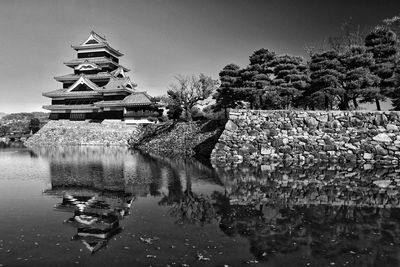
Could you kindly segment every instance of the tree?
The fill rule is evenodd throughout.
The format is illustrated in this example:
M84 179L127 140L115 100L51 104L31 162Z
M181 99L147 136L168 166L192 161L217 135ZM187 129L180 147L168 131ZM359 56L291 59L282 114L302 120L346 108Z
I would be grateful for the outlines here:
M213 97L216 101L214 107L214 111L219 111L224 110L225 118L229 118L228 117L227 109L236 107L238 99L236 93L237 93L237 89L241 86L242 82L240 74L240 66L233 64L229 64L224 67L219 74L220 80L220 85Z
M30 121L29 125L29 129L34 135L38 130L39 132L40 126L40 122L38 118L32 118Z
M344 77L344 67L341 62L339 53L335 51L328 51L320 53L314 53L309 64L311 81L309 90L304 94L310 101L310 108L318 108L333 109L334 105L339 101L339 106L342 106L344 101L344 89L342 85L342 81Z
M249 66L241 71L242 81L242 90L238 93L242 99L250 103L250 108L255 109L264 107L264 98L263 96L267 89L267 87L271 85L271 81L273 72L273 69L271 69L270 62L276 57L275 53L270 51L267 49L261 48L263 49L256 50L249 58L250 62Z
M400 32L400 15L398 15L391 18L385 19L384 22L387 27L396 34L397 40L397 52L395 62L394 75L393 79L394 85L394 89L391 95L392 99L392 105L394 110L400 110L400 57L399 53L400 49L400 44L399 40Z
M307 45L305 48L307 54L311 57L316 53L320 53L328 51L334 51L338 53L343 53L352 46L356 46L363 45L366 33L365 31L361 30L360 25L353 25L351 18L342 23L338 35L332 36L327 37L322 41L314 45Z
M329 49L334 51L338 53L342 53L349 49L350 47L355 46L359 46L363 45L364 41L365 34L360 30L360 25L352 26L351 19L344 22L341 26L339 35L335 36L328 37L327 42Z
M392 94L392 102L393 110L397 110L396 111L400 110L400 59L397 59L396 66L394 72L394 79L395 89Z
M395 63L393 82L394 82L394 89L391 95L392 99L392 105L394 110L400 110L400 57L399 53L400 45L399 39L400 33L400 15L398 15L391 18L386 19L383 21L386 26L387 27L396 34L397 40L397 51Z
M1 125L0 128L0 137L3 137L10 134L10 127L6 125Z
M169 119L176 121L178 121L181 116L183 110L182 109L179 105L170 105L166 107L168 108L168 110L167 115Z
M373 29L365 38L365 45L368 52L372 53L375 64L372 64L370 67L371 72L376 75L380 78L379 86L380 90L376 94L375 100L376 104L378 110L381 110L380 105L380 100L384 100L386 96L391 96L395 93L393 90L395 86L395 80L396 58L398 49L397 47L398 41L395 33L387 27L378 26Z
M384 20L383 19L384 24L392 31L398 36L400 35L400 15L398 15ZM399 46L399 43L398 44Z
M198 77L193 75L191 76L175 76L176 83L172 84L167 92L168 95L176 109L181 108L184 113L185 118L188 122L192 120L191 113L192 109L199 101L204 100L211 96L215 90L218 84L218 81L214 80L210 77L200 74Z
M373 102L376 98L380 99L378 94L379 90L378 86L380 79L375 75L369 69L374 63L373 57L372 53L366 51L365 46L350 46L341 56L343 65L345 66L345 76L343 82L343 86L345 90L345 95L343 105L343 109L349 109L349 101L352 101L354 108L358 107L357 98L362 97L361 102Z
M266 92L267 98L268 99L276 98L276 96L272 96L272 94L276 94L280 99L276 99L280 102L280 108L290 108L295 101L300 99L299 98L308 87L310 81L307 67L304 63L302 58L293 56L285 55L281 55L283 56L278 56L270 62L270 67L273 71L275 77L272 81L272 85L275 85L275 90L270 90Z

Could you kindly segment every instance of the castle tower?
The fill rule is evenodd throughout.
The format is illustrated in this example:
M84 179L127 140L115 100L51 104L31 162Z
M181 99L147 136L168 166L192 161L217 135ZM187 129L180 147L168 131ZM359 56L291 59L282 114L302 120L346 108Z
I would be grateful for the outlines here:
M127 74L130 70L119 64L119 59L123 54L109 45L106 39L95 32L93 30L87 39L79 45L72 45L72 47L77 53L77 58L63 63L73 69L73 73L55 77L56 80L62 83L62 88L54 91L43 93L43 95L52 99L51 105L47 105L42 107L51 111L50 119L55 120L63 119L72 120L93 120L116 119L122 120L129 119L144 122L157 111L157 104L151 101L151 97L144 92L138 92L136 89L137 85L131 81Z

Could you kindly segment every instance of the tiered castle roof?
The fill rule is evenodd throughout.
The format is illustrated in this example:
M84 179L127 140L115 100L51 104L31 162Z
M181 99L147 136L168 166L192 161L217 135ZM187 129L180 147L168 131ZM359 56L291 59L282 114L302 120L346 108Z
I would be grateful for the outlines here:
M54 100L92 98L98 100L90 104L84 103L75 105L71 104L60 103L44 106L44 108L51 110L91 108L95 111L104 106L110 105L113 106L140 105L152 105L151 97L144 92L138 92L135 85L126 74L130 70L119 64L119 59L123 54L111 46L106 39L95 32L91 31L89 37L81 44L72 46L77 52L77 58L63 63L74 70L74 73L55 77L55 79L63 84L63 88L48 92L42 94ZM120 96L112 98L104 98L108 96Z
M71 47L77 51L79 52L81 50L86 50L89 45L92 48L106 48L111 51L111 52L117 56L123 56L123 54L109 45L106 39L95 32L93 31L92 30L89 36L86 41L79 45L72 45Z

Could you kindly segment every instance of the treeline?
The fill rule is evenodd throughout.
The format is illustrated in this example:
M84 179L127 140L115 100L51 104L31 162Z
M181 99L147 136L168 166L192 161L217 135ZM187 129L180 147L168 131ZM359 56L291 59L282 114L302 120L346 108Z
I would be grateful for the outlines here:
M327 110L338 109L343 110L358 109L361 103L374 103L377 110L381 110L381 101L391 100L394 110L400 110L400 15L384 20L382 24L365 33L361 32L358 26L354 31L349 23L343 23L339 36L331 37L319 48L307 48L310 58L307 62L301 57L289 55L279 55L272 51L264 48L254 51L249 58L249 64L243 68L235 64L228 64L219 72L219 81L205 75L177 76L175 82L168 88L167 95L155 97L155 102L162 102L168 109L168 119L189 121L197 119L211 119L227 117L228 108L269 109L288 109L292 108L317 110L322 109ZM211 97L216 101L212 104L208 101Z
M2 137L14 134L23 134L36 133L43 125L47 123L49 114L42 112L33 112L31 113L15 113L4 115L0 120L0 137Z
M328 43L321 48L309 50L310 59L307 63L301 57L286 55L278 55L274 52L263 48L256 51L249 57L250 63L244 69L235 64L230 64L224 67L219 74L220 85L214 96L216 102L213 106L213 111L225 111L229 108L274 109L287 109L291 108L312 109L338 109L345 110L358 108L360 103L375 103L377 110L381 109L381 100L392 99L393 110L400 110L400 55L399 45L400 17L396 16L390 19L385 19L383 24L362 35L359 30L349 31L349 25L344 24L340 36L329 38Z

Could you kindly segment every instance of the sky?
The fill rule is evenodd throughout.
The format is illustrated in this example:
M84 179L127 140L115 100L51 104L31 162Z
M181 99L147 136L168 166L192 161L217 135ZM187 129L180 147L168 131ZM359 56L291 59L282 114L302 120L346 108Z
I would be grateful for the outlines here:
M137 90L146 91L153 96L165 94L168 86L174 81L174 76L204 73L216 79L220 70L227 64L232 63L245 67L252 52L260 48L266 48L280 54L300 55L306 58L305 47L319 44L328 37L337 35L343 22L349 20L367 30L381 23L383 19L400 14L400 0L217 0L59 0L0 0L0 112L12 113L17 112L43 111L41 106L50 103L50 99L42 96L42 92L51 91L63 86L52 77L73 73L72 69L65 66L63 62L76 58L76 53L70 46L84 42L92 29L106 37L109 43L124 54L119 63L132 70L128 73L132 81L138 84Z

